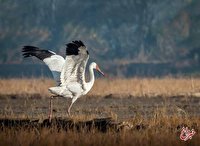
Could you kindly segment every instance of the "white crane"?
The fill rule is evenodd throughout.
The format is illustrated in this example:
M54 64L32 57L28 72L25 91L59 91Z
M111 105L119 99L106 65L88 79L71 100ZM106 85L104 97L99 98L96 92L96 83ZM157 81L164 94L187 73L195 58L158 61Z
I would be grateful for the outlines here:
M92 87L94 83L95 80L94 73L93 69L95 69L101 73L103 75L105 74L103 73L95 62L92 62L89 66L89 73L90 77L89 82L85 82L85 70L87 62L89 58L89 54L87 49L85 45L84 45L82 41L79 41L75 40L77 41L73 41L70 43L66 44L66 57L65 59L61 56L49 50L44 50L37 47L31 46L25 46L22 50L24 58L34 56L38 58L44 62L49 68L50 69L57 84L57 85L58 86L49 88L49 91L55 95L67 98L72 98L71 103L67 111L70 117L70 110L73 104L79 97L88 93ZM50 101L50 108L49 119L51 122L52 114L52 98L55 96L51 96Z

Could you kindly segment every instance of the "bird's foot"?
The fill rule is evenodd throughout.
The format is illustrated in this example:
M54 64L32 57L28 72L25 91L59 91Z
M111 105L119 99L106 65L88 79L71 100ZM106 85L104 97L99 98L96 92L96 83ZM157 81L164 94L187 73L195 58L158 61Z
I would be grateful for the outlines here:
M67 113L70 118L71 116L71 114L69 110L68 109Z
M50 124L52 120L52 115L50 115L48 116L49 122Z

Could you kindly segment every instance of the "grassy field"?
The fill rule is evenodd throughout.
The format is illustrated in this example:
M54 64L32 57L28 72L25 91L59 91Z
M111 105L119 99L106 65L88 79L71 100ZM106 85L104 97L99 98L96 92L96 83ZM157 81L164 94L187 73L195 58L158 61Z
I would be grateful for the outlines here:
M164 78L141 78L119 79L97 79L95 82L94 86L88 95L98 95L103 96L111 94L120 94L138 96L149 96L160 95L165 96L184 95L188 95L188 94L200 92L200 79L198 78L175 78L168 77ZM38 79L0 79L0 94L31 94L36 93L41 95L45 97L45 96L49 96L48 88L54 86L54 81L50 79L47 79L42 78Z
M200 128L200 79L196 78L175 78L168 77L164 78L142 78L120 79L98 79L89 94L77 100L72 109L73 116L70 119L75 122L90 120L96 118L112 117L115 122L125 126L119 132L108 128L107 132L101 132L95 128L88 130L84 128L78 131L74 130L59 129L55 126L51 127L39 128L28 125L25 127L15 126L7 127L1 123L0 128L0 145L27 146L46 145L51 146L55 145L60 146L68 145L93 146L98 146L102 145L107 146L115 145L119 146L130 145L190 145L200 145L200 136L198 132ZM39 119L42 121L47 118L48 110L48 96L49 98L48 88L55 85L51 79L0 79L0 119ZM53 102L54 113L53 116L55 117L70 118L66 115L66 109L69 101L62 98L55 98ZM179 139L182 126L187 126L191 129L192 128L197 132L192 139L185 142Z

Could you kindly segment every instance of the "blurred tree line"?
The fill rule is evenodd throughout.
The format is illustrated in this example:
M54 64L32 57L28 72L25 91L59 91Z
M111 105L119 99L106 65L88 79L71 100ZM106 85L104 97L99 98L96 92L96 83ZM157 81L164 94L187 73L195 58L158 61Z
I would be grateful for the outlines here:
M20 53L22 45L34 45L53 50L61 54L65 55L65 44L75 39L80 39L84 41L88 47L91 57L102 64L110 65L117 64L124 65L134 63L161 63L176 62L179 66L184 65L199 64L200 60L200 40L200 0L146 0L109 0L105 1L99 0L75 0L71 1L67 0L36 0L32 1L26 0L0 0L0 63L19 63L23 61Z

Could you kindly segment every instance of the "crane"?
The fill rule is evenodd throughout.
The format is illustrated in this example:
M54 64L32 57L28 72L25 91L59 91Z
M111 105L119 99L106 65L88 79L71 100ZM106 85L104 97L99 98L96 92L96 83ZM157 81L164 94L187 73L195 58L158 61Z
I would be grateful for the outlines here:
M72 106L77 99L83 95L87 94L91 89L94 83L95 79L94 73L94 69L101 73L103 76L105 75L100 69L96 62L92 62L89 66L89 82L86 82L85 77L85 73L86 67L89 57L89 53L86 47L83 42L79 40L79 41L76 40L66 44L66 55L65 59L61 56L56 54L55 52L48 50L41 49L37 47L33 46L24 46L22 49L23 54L24 58L30 57L34 56L41 60L48 66L52 73L53 77L56 82L56 86L55 87L51 87L50 86L49 91L54 95L50 97L49 112L49 121L51 121L52 115L52 100L54 96L60 96L66 98L71 98L71 102L69 106L67 111L69 116L71 116L70 111Z

